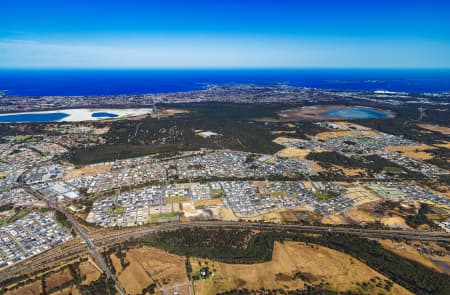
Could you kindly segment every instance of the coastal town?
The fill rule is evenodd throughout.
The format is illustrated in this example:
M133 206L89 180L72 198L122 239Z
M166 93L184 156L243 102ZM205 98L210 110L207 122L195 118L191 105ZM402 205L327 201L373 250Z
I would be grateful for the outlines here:
M74 250L59 250L49 261L70 257L85 247L97 252L89 237L98 235L99 242L109 235L133 234L168 226L224 222L272 225L291 225L333 229L337 227L391 231L417 231L421 234L445 234L450 232L450 200L448 186L450 171L445 163L448 147L448 128L435 124L416 124L414 131L421 136L412 136L372 125L361 119L347 120L333 116L337 112L355 112L356 116L375 111L373 121L397 120L398 111L360 106L362 99L356 98L356 105L348 107L333 101L360 94L276 86L267 87L243 86L226 87L210 86L207 90L191 93L199 98L186 97L183 93L136 97L143 105L152 106L149 113L115 118L70 122L19 123L1 126L5 134L0 142L0 273L10 276L11 270L30 264L37 268L35 261L55 247L67 247ZM253 113L236 125L218 124L214 121L190 120L196 116L211 118L209 113L202 115L197 109L164 107L166 103L208 102L245 104L251 107L278 102L279 93L286 105L272 109L259 119ZM58 105L58 99L52 98L54 104L38 105L37 109L60 107L86 107L81 97L75 98ZM407 94L373 93L363 97L373 99L392 97L406 99ZM134 103L122 95L119 102L105 96L104 104ZM317 100L327 105L290 106L299 102L308 104ZM219 111L213 106L205 106L208 112ZM27 111L26 103L20 111Z

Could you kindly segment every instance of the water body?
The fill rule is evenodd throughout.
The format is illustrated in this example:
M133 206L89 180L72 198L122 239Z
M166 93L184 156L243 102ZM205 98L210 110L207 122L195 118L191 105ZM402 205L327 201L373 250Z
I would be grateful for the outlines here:
M63 119L69 116L70 115L65 113L59 112L55 112L57 113L34 113L18 114L0 115L0 123L11 123L32 122L47 122L58 121Z
M119 115L107 112L94 112L96 113L92 113L91 117L96 118L115 118L119 116Z
M37 95L103 95L126 94L157 93L188 91L204 89L207 84L246 83L261 84L286 83L294 86L309 87L324 89L371 91L377 90L400 91L415 93L430 92L443 92L450 91L450 70L349 70L327 69L295 69L290 70L0 70L0 90L6 90L8 95Z
M336 109L325 112L324 114L331 117L337 117L345 119L376 119L389 118L393 116L391 114L376 110L367 108L339 108L341 109Z

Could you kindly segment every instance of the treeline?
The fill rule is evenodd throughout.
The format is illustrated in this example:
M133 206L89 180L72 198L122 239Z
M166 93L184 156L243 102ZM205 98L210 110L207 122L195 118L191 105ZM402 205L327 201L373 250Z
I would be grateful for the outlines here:
M173 232L160 233L156 235L142 238L132 241L133 245L145 245L152 246L164 249L172 253L182 256L190 256L211 259L229 263L252 263L270 261L272 256L273 242L270 236L260 235L253 235L249 230L232 230L220 229L211 231L200 229L182 229L173 234Z

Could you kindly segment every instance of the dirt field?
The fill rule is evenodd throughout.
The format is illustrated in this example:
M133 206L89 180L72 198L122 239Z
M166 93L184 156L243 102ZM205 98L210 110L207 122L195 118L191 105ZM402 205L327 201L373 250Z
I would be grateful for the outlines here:
M361 168L346 168L341 166L335 165L333 166L335 167L342 171L345 175L349 177L361 175L362 174L363 176L366 172L366 170Z
M439 144L435 144L435 146L442 147L449 149L450 149L450 142L446 142L446 143Z
M220 206L222 205L222 201L219 199L212 199L208 200L199 200L194 202L194 206L196 207L203 206Z
M295 138L282 137L278 137L274 139L273 142L278 144L283 145L287 143L291 143L292 141L292 143L297 142L300 140Z
M159 109L159 114L160 118L162 118L171 117L176 115L189 113L189 110L181 109ZM152 117L156 117L156 114L154 113L151 114Z
M391 228L412 229L406 224L406 223L403 217L397 216L393 216L395 217L385 217L381 218L380 222L385 225Z
M438 132L445 135L450 135L450 128L448 127L441 126L437 125L427 124L419 124L418 126L424 129L436 132Z
M365 211L356 208L352 208L343 213L343 215L346 219L347 218L356 223L360 223L375 222L376 220L376 218L372 215Z
M281 223L281 215L277 212L271 212L269 213L260 215L260 216L250 218L246 218L245 220L252 221L262 221L276 223Z
M417 160L428 160L433 158L434 157L432 154L425 152L427 150L434 149L434 147L426 145L422 145L420 146L389 146L388 145L387 150L394 152L400 152L406 156Z
M277 156L281 157L288 158L305 159L308 154L310 153L310 150L306 149L301 149L293 147L288 147L284 149L283 149L276 153Z
M100 277L101 273L96 266L93 265L91 261L86 261L81 263L79 268L80 270L80 276L85 278L82 282L82 284L87 285L96 280Z
M309 166L312 168L315 173L318 173L326 171L326 169L321 166L315 161L308 161Z
M315 245L307 245L302 243L287 242L283 243L275 242L272 261L263 263L249 265L235 264L228 264L204 259L190 258L194 274L202 267L208 266L210 271L215 273L207 279L194 282L195 294L202 295L207 295L225 291L236 288L245 288L251 290L263 288L270 289L290 289L303 288L305 284L303 280L294 274L300 273L313 284L318 284L322 280L329 284L329 288L338 291L351 290L358 291L357 282L366 282L375 277L386 279L385 277L354 258L345 254L328 248ZM394 285L392 294L411 294L398 285ZM373 287L370 294L376 294L380 289Z
M71 286L59 291L55 292L50 295L82 295L76 286Z
M76 169L78 168L72 169L67 171L67 175L63 178L68 179L76 178L84 176L91 175L108 171L112 168L112 165L108 164L106 165L89 165Z
M42 289L40 280L32 283L19 288L14 290L7 293L9 295L37 295L42 294Z
M403 242L395 242L391 240L379 240L380 244L385 248L405 258L416 261L426 266L434 269L440 272L450 274L450 255L440 256L436 255L428 254L418 251L418 248L423 247L419 241L415 247L407 244ZM439 250L446 250L436 244L429 242L426 247L430 247ZM447 264L447 267L442 266Z
M61 272L56 273L51 275L45 280L46 286L46 290L47 292L52 289L61 285L67 282L69 282L73 280L73 278L71 274L69 269L66 268Z
M189 285L185 268L185 258L171 254L159 249L146 247L136 249L132 249L126 253L126 260L131 264L123 270L119 266L117 274L119 280L127 291L131 294L140 294L142 290L153 283L157 285L156 294L172 294L177 291L181 294L189 294ZM116 265L113 260L114 266Z

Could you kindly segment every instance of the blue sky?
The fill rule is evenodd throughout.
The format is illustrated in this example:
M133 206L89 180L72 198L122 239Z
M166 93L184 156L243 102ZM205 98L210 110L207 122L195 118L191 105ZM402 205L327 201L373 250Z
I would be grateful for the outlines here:
M0 20L0 68L450 68L450 1L431 0L377 1L324 0L306 1L255 1L175 1L171 0L161 1L94 1L4 0L0 5L2 13Z

